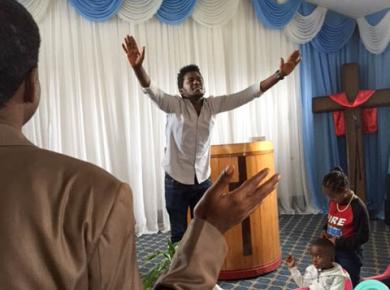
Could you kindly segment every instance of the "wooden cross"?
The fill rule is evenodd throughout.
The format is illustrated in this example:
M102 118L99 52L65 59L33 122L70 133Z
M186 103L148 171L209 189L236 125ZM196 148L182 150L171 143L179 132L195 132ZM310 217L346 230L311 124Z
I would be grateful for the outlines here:
M312 111L315 113L339 111L344 111L346 136L348 177L350 181L351 187L360 198L365 199L365 185L364 162L364 154L362 138L362 129L361 112L363 108L386 106L390 106L390 89L376 90L369 100L358 107L349 109L342 106L334 102L327 96L313 98L312 105ZM357 64L352 63L350 64L344 64L342 70L342 89L345 93L350 103L354 101L359 90L359 68Z
M241 223L242 229L243 253L244 256L248 256L252 255L252 248L251 233L250 222L250 218L249 216ZM245 156L239 156L238 159L238 172L239 178L238 182L232 183L229 184L229 191L231 191L237 188L246 181L247 177L246 158Z

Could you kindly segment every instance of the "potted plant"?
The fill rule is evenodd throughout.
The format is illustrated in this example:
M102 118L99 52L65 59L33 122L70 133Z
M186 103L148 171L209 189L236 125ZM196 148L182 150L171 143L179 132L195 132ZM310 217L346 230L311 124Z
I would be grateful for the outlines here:
M177 243L172 243L169 239L165 250L154 253L146 258L147 262L156 259L160 259L156 264L148 273L143 279L143 284L144 290L151 290L156 282L160 275L167 271L170 265L174 255L177 247ZM217 285L212 290L224 290Z

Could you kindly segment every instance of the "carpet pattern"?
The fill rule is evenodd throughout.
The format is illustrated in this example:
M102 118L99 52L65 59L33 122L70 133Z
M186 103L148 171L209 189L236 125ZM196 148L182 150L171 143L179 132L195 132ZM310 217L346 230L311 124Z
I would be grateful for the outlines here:
M303 272L306 267L312 262L308 250L308 243L319 235L325 222L326 215L283 215L279 217L280 229L280 238L283 258L290 254L294 255L297 261L298 268ZM362 275L364 277L372 276L383 272L390 263L390 227L385 225L383 221L370 221L370 239L368 243L364 245ZM236 290L255 289L278 290L293 289L297 287L294 282L289 276L289 271L284 262L282 265L274 272L252 279L236 281L219 281L219 285L224 289L232 289ZM144 235L137 239L137 253L141 276L146 275L158 261L158 258L148 262L145 258L158 251L166 249L169 236L168 232L160 234Z

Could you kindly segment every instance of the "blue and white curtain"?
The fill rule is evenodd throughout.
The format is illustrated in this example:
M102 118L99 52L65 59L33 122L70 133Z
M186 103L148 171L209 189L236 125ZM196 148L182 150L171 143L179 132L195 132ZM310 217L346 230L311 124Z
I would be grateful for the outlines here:
M359 63L360 75L360 89L377 89L390 88L390 79L387 73L387 69L390 65L390 46L380 55L370 54L364 46L356 31L343 48L336 53L324 53L318 50L314 42L308 43L301 46L301 51L303 60L301 66L301 76L302 120L305 163L308 187L314 198L315 205L325 212L327 208L327 201L321 193L321 184L322 178L334 165L340 165L346 170L346 144L345 137L336 137L331 113L312 114L312 99L316 96L330 95L341 91L341 71L343 63ZM383 219L385 192L385 183L390 155L390 136L389 132L390 122L390 107L378 108L378 131L373 134L364 135L364 140L366 179L366 202L371 215Z
M251 135L265 132L274 142L278 166L283 169L284 182L280 186L282 212L312 212L312 200L318 209L325 211L327 206L320 187L322 176L333 166L345 163L345 140L336 138L331 114L313 114L311 110L312 97L332 94L340 91L341 67L346 61L360 64L361 88L378 89L390 87L387 69L390 65L390 14L389 9L358 19L352 19L301 0L287 0L280 3L273 0L79 0L19 0L41 24L43 38L41 78L48 91L47 102L58 101L60 105L47 104L47 111L41 106L41 113L31 127L39 144L92 161L103 166L125 180L130 180L136 192L136 215L140 232L156 231L156 211L160 216L164 206L162 197L152 205L143 200L147 194L161 188L159 183L141 182L141 175L147 180L159 180L158 176L150 176L150 172L157 172L162 154L129 155L129 168L123 164L123 160L116 160L118 152L111 152L116 135L109 138L121 123L130 128L141 119L137 110L127 112L142 103L148 108L149 103L140 98L136 83L129 77L126 64L119 56L121 38L130 30L148 50L146 62L148 69L173 91L176 86L167 84L166 70L174 74L179 63L195 58L210 76L208 88L218 91L234 91L258 77L267 75L275 65L263 61L284 55L299 44L303 56L300 68L300 80L296 82L291 79L269 92L278 96L261 98L266 105L247 107L254 111L244 113L246 108L222 117L223 124L229 124L233 136L225 140L238 140L233 134ZM384 180L390 161L390 135L387 130L390 126L390 108L379 108L379 133L364 136L367 194L367 203L372 215L383 217ZM101 122L107 133L97 133L85 139L83 146L74 143L83 139L75 135L74 122L79 118L91 125ZM122 149L120 156L126 156L127 152L142 151L144 144L152 144L150 140L143 141L137 137L146 138L139 128L148 128L157 122L147 123L155 117L140 121L148 125L136 127L133 141L121 142L130 148ZM74 108L76 117L64 123L72 138L66 138L56 128L52 120L63 122L60 116L64 105ZM268 108L283 112L291 122L297 115L301 122L299 130L293 126L284 132L285 123ZM115 97L126 105L117 105L126 117L119 124L112 116L120 114L114 110L115 106L104 103L117 101ZM100 116L87 119L85 111L95 106ZM278 128L257 120L266 115ZM163 148L163 136L159 136L155 148ZM100 97L100 101L91 106L84 98L93 100ZM243 132L249 123L254 127L253 132ZM239 71L240 67L252 78L242 79L245 74ZM63 86L64 73L69 81L67 86ZM295 104L295 99L283 95L288 93L302 103ZM280 45L284 49L281 53L273 47ZM49 122L43 122L45 114L50 115ZM254 119L242 122L244 115ZM141 157L149 162L132 161ZM113 125L109 129L105 124L112 121ZM163 73L159 62L165 63ZM176 46L183 42L183 47L178 50ZM203 43L194 49L193 43ZM53 63L59 75L53 73ZM133 97L127 99L129 89ZM68 147L81 149L66 151ZM260 69L256 63L264 64ZM306 173L302 175L304 163ZM226 79L221 76L228 72ZM80 15L90 20L86 22ZM53 132L47 137L45 132ZM155 132L147 138L155 137ZM148 166L154 164L153 171ZM262 27L270 28L265 32ZM85 129L81 126L77 131Z
M322 7L317 7L302 0L288 0L283 3L279 3L275 0L251 0L252 6L259 21L269 28L280 29L294 42L298 44L303 44L313 41L315 47L322 52L331 53L339 50L351 39L357 25L363 43L367 50L375 54L380 54L385 50L390 40L390 14L388 10L357 19L353 19L337 14ZM132 23L143 23L155 16L160 22L172 25L179 24L191 17L200 24L210 27L214 27L224 25L232 19L236 12L240 0L140 0L136 1L128 0L68 0L77 12L91 21L105 21L116 16L125 21ZM39 21L44 17L51 2L56 0L20 0Z

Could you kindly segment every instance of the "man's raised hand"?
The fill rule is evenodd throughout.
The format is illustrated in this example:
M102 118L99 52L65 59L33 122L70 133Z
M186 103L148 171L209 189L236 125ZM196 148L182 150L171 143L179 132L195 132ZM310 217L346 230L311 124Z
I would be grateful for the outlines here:
M283 77L288 75L294 70L297 65L301 60L301 58L299 50L295 50L289 57L286 63L282 57L279 70L281 74Z
M269 171L268 169L263 169L243 183L240 187L227 193L227 189L233 174L234 170L232 166L228 166L222 173L212 187L209 188L197 205L194 212L194 216L207 221L213 225L223 233L235 225L239 223L252 213L265 197L275 189L278 183L280 178L278 174L272 175L267 181L263 183Z
M136 68L141 66L143 62L145 54L145 47L143 47L140 51L137 44L133 36L128 35L124 38L124 42L122 43L122 47L126 54L129 62L132 67Z

